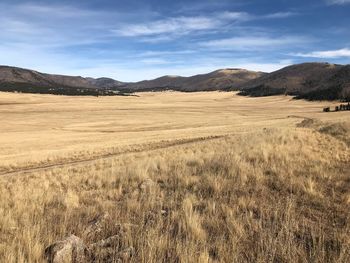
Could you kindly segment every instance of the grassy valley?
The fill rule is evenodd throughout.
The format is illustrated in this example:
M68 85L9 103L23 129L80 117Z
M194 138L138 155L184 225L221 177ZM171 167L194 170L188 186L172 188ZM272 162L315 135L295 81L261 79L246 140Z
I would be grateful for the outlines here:
M348 112L322 113L324 103L293 100L287 96L256 98L240 97L233 93L192 93L163 92L159 93L143 93L136 97L77 97L70 99L48 95L37 95L1 93L0 98L1 131L0 222L0 262L45 262L45 250L52 244L73 235L82 240L85 248L84 260L94 262L348 262L350 258L349 250L350 158L350 121Z

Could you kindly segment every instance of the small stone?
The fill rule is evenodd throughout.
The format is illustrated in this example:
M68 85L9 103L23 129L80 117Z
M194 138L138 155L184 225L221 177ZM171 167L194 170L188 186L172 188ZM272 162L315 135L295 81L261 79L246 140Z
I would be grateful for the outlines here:
M61 241L56 242L45 249L45 257L49 263L68 263L72 262L77 263L82 263L89 262L89 251L82 240L78 236L72 235L67 238Z

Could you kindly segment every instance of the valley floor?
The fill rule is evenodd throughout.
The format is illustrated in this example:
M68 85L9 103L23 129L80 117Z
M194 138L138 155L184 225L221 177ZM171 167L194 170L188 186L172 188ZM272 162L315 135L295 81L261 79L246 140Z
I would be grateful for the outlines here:
M81 238L90 251L88 258L96 262L209 262L350 262L350 151L350 116L348 112L323 113L321 108L335 103L308 102L285 96L258 98L248 98L222 92L196 93L163 92L159 93L143 93L136 97L77 97L0 93L0 262L44 262L44 249L54 242L73 234ZM96 249L96 245L107 239L111 240L109 246L102 246Z
M0 174L32 167L36 167L98 158L104 156L145 149L154 148L154 144L170 143L214 136L218 136L251 132L273 127L292 128L305 118L314 118L323 121L346 121L350 119L348 112L328 113L323 113L322 108L336 103L318 102L311 103L301 100L294 100L288 96L282 96L259 98L248 98L225 92L207 92L189 93L171 92L149 93L141 93L136 97L81 97L4 93L0 93Z

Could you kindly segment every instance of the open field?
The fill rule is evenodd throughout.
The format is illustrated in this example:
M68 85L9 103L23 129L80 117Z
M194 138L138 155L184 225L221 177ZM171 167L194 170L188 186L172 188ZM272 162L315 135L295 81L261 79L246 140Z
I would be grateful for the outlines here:
M0 93L0 173L27 167L34 167L70 161L88 159L100 156L155 147L164 141L189 140L195 138L244 133L271 127L277 127L284 128L293 127L304 118L314 118L324 121L335 121L349 120L348 112L322 114L322 107L333 103L311 103L300 100L293 100L288 96L284 96L260 98L246 98L223 92L192 93L164 92L162 93L140 93L138 97L78 97Z
M350 262L350 112L322 113L322 107L336 103L307 102L286 96L258 98L247 98L224 92L194 93L164 92L160 93L143 93L136 97L77 97L0 93L0 262L44 262L43 251L47 246L72 234L82 238L89 250L87 257L99 262ZM101 241L113 236L112 242L107 246L95 247ZM90 221L99 216L98 229Z

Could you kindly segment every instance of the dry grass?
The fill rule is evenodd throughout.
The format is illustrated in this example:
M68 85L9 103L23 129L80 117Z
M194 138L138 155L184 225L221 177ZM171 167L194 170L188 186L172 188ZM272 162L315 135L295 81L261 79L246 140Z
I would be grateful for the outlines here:
M183 120L171 119L168 123L183 123L189 127L172 132L168 130L162 133L156 130L141 132L145 144L155 143L162 144L160 140L173 138L180 139L212 135L226 135L222 137L190 142L161 149L147 150L146 146L138 153L130 153L89 162L41 170L26 174L6 175L0 177L0 262L42 262L44 247L73 233L89 243L117 234L121 237L115 246L115 250L132 246L136 251L130 262L350 262L350 217L349 213L350 197L350 158L346 115L320 115L321 122L316 127L304 123L303 127L295 127L296 119L283 115L299 115L298 108L304 103L308 105L305 111L308 116L318 117L315 104L297 101L286 102L283 96L261 102L267 103L265 111L251 110L244 113L242 103L236 114L223 100L232 101L224 93L196 94L200 98L206 99L212 110L215 104L217 119L209 115L207 120L196 120L203 125L203 130L197 134L188 125L199 117L197 113L183 115ZM86 233L89 223L94 217L109 213L101 232L91 235ZM186 104L189 99L177 94L174 99L168 94L160 94L160 104L167 100L184 100L181 105ZM101 255L96 261L117 260L113 255ZM225 119L236 118L237 123L227 129ZM344 124L323 122L335 116ZM63 150L64 141L58 140L57 147ZM274 101L276 105L275 114L271 117ZM285 103L285 110L280 107L279 100ZM228 109L232 110L232 118L227 115ZM214 131L205 128L214 125ZM26 158L21 165L28 164ZM253 100L247 99L247 106Z
M88 158L131 150L141 144L146 145L165 140L180 140L217 135L235 134L249 132L255 129L274 127L293 127L304 118L316 118L323 121L340 120L349 121L349 113L343 112L324 114L321 109L331 103L311 103L300 100L293 100L287 96L260 98L246 98L223 92L195 93L163 92L165 93L144 93L137 97L70 97L60 96L0 93L0 173L30 166L39 166Z

